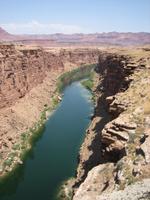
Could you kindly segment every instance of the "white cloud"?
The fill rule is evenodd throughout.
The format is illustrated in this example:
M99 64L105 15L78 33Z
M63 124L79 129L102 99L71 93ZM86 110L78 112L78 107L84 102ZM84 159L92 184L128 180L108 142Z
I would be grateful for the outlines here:
M86 32L81 27L74 25L55 24L51 23L41 23L37 21L33 20L33 21L26 23L12 23L0 24L0 26L10 33L15 34L44 34L61 33L65 33L69 34L73 33L77 33Z

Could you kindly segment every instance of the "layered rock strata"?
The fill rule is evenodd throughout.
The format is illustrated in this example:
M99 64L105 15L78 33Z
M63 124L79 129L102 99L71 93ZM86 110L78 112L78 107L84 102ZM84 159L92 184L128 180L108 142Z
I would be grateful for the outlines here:
M30 131L34 131L32 128L37 126L37 121L41 118L41 113L46 107L51 105L52 97L55 93L57 79L60 74L85 64L92 64L97 62L98 58L99 50L95 49L47 49L43 49L39 47L35 47L18 45L18 46L11 44L7 45L1 44L0 47L0 171L1 175L12 170L12 166L16 163L23 163L20 159L21 154L27 144L25 143Z
M96 68L97 76L94 91L96 98L95 113L90 126L87 131L85 139L81 147L79 157L79 163L77 171L76 180L74 186L74 195L73 200L77 200L82 199L86 200L109 199L122 199L117 197L106 195L114 190L118 190L126 188L129 185L144 178L149 184L150 172L149 174L150 166L149 159L150 151L149 137L150 117L150 96L148 91L150 91L150 65L150 53L140 49L132 52L127 51L112 53L101 53L99 57L99 64ZM144 191L147 200L150 196L150 189L143 189L138 195L138 183L134 188L135 192L130 199L135 195L137 199L140 198L144 198ZM124 194L124 199L126 200L129 198L125 196L126 190ZM143 197L141 196L143 190Z
M0 108L2 108L14 104L18 99L23 97L27 93L38 84L42 83L45 77L47 72L54 71L62 71L72 69L75 67L86 64L95 63L98 57L98 50L82 49L60 49L59 51L51 50L47 49L45 50L39 47L27 47L21 46L16 47L15 45L0 45Z

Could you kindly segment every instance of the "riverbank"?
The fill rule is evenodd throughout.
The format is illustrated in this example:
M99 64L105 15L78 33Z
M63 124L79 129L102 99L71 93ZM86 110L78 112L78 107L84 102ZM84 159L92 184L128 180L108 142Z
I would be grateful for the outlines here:
M65 87L71 83L75 81L76 81L86 78L90 78L92 81L93 72L92 72L94 69L96 65L97 64L89 64L91 65L86 65L86 68L84 65L79 68L77 68L73 70L67 72L61 75L58 79L57 85L58 91L58 92L62 92L64 88ZM84 83L83 85L85 86Z
M3 200L27 200L25 199L32 200L34 199L39 200L43 199L52 200L56 200L55 196L57 188L64 179L74 176L77 165L77 160L76 158L78 154L79 148L84 138L85 131L88 126L90 122L89 116L93 113L93 104L90 100L91 96L90 92L83 87L80 83L80 81L76 81L66 87L63 92L63 97L61 102L55 111L48 119L45 124L42 134L38 134L38 138L37 139L28 153L23 163L9 178L4 187L0 187L0 199Z
M18 157L22 149L22 140L27 140L20 134L26 133L35 126L41 117L41 113L50 105L58 101L53 97L53 103L50 99L56 91L56 83L57 79L62 73L70 71L74 69L78 66L92 64L97 62L99 51L98 49L86 48L61 48L57 49L49 48L44 49L40 47L9 44L1 44L0 47L0 86L0 176L11 171L11 163L23 163ZM49 115L48 111L45 115ZM5 162L6 166L2 164Z
M19 139L19 136L14 144L11 151L7 154L5 159L1 163L1 176L0 178L2 182L10 173L14 169L15 169L17 165L22 165L23 161L25 158L27 153L32 147L33 140L35 140L42 131L45 123L48 117L57 106L60 100L61 100L60 93L64 87L71 83L71 81L75 81L88 76L90 72L94 65L90 66L90 65L86 66L86 65L73 70L68 72L62 73L51 72L51 77L47 76L43 83L39 85L26 95L25 99L21 99L19 103L18 101L14 106L10 108L12 115L16 117L24 112L24 116L28 117L23 121L27 123L27 118L29 123L27 127L23 126L21 128L25 127L25 130L20 129L21 134ZM16 120L15 126L19 129L20 121ZM31 109L33 111L33 116L31 116ZM61 90L59 88L61 82ZM25 108L27 109L23 109L23 105ZM51 86L53 82L53 87ZM17 113L22 110L22 112ZM65 81L67 78L67 82ZM30 105L29 100L31 103ZM32 108L31 107L32 104Z
M56 72L52 72L53 76L57 78L53 79L49 75L45 78L44 82L33 89L23 98L19 101L13 106L6 110L5 109L3 111L6 115L6 111L10 122L13 122L14 125L10 124L10 125L7 123L13 133L10 135L18 135L13 142L12 149L10 146L7 154L3 155L3 160L1 160L1 175L0 180L1 178L6 176L18 165L22 165L25 155L30 149L32 145L32 141L40 134L42 129L44 128L44 124L46 120L46 112L49 108L49 107L53 108L54 106L53 98L49 98L54 96L56 90L56 86L55 86L58 75ZM3 116L3 113L1 113L1 116ZM11 138L10 142L13 140Z
M95 69L96 65L92 65L91 68L89 65L90 74L86 72L84 77L83 75L83 80L80 82L82 86L90 92L91 96L90 100L95 104L96 102L96 98L93 91L95 90L97 79L98 81L98 77L96 76ZM57 193L57 200L71 200L73 197L73 192L74 194L73 187L76 181L76 177L74 176L75 177L71 177L68 179L63 181L58 188ZM87 137L85 134L85 139L84 137L83 142ZM89 125L90 127L91 125L91 121ZM81 74L79 73L80 74L79 77L81 77ZM86 129L86 133L87 135L87 131ZM81 151L81 149L78 150ZM93 112L92 115L93 117Z

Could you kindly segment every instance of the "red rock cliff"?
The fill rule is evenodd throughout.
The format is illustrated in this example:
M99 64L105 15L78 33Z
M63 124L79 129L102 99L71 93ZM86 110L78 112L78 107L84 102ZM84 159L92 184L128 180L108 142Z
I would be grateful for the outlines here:
M53 70L60 71L73 68L84 64L94 63L97 62L98 56L98 50L82 49L62 49L59 51L53 51L45 50L41 48L33 47L28 48L24 47L16 47L13 45L0 45L0 108L2 108L11 105L16 102L20 98L21 98L28 92L38 84L42 83L45 77L47 72L49 72Z

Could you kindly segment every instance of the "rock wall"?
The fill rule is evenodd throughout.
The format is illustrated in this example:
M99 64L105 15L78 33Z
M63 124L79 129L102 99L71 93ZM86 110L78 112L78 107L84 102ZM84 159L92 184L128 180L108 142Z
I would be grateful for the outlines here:
M47 55L41 48L25 49L17 50L14 45L1 45L0 48L0 103L0 108L14 104L19 98L21 98L34 87L38 84L42 83L42 82L45 77L47 71L55 68L63 68L63 65L59 58L59 61L56 56L52 56L51 54Z
M150 115L149 103L150 97L148 92L150 89L148 82L150 83L150 53L140 52L136 51L133 55L128 52L106 53L101 53L99 57L99 63L96 68L97 76L94 91L96 98L95 113L90 126L87 131L85 139L81 147L79 157L79 161L74 188L74 195L73 200L77 200L81 199L88 200L106 199L105 194L113 191L114 190L124 189L126 186L144 178L149 178L150 176L148 172L150 168L149 155L148 157L150 146L148 143L149 139ZM138 187L136 193L138 199ZM127 200L128 197L123 199Z
M41 48L33 47L28 48L26 47L17 47L14 45L2 45L1 43L0 48L0 108L2 108L14 104L18 99L23 97L27 93L38 84L42 83L46 75L46 72L49 72L53 70L58 70L62 71L67 69L71 69L76 66L76 67L84 64L95 63L98 58L98 51L94 50L84 49L76 49L70 50L62 49L58 52L45 50Z
M76 49L71 49L73 50L67 49L62 49L59 54L59 55L65 66L66 67L72 67L70 68L74 67L74 68L81 65L88 64L96 63L98 62L99 52L101 52L97 49L87 48L78 48Z

